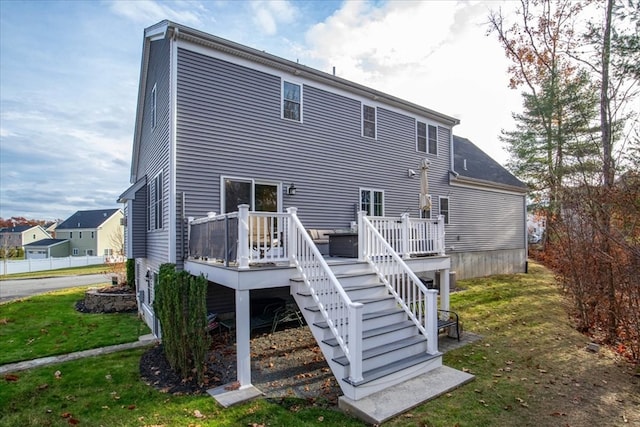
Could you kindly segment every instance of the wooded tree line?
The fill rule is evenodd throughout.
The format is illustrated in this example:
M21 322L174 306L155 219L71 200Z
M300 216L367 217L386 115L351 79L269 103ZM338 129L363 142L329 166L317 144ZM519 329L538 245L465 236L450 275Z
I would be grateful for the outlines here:
M501 10L493 11L489 16L490 32L496 35L510 61L509 86L522 91L523 112L514 113L515 129L504 130L501 137L510 155L508 168L531 186L531 209L546 219L542 258L554 268L572 299L579 329L609 344L637 362L640 358L640 184L640 0L575 1L571 0L521 0L515 18Z

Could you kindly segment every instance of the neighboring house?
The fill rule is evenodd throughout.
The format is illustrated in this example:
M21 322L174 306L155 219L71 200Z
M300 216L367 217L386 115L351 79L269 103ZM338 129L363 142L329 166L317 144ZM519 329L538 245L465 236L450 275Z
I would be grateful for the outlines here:
M50 235L52 238L56 238L56 234L55 233L58 226L60 224L64 221L61 220L56 220L51 223L46 225L46 230Z
M131 186L118 199L125 204L126 254L135 261L140 312L157 336L161 331L153 309L154 289L160 264L171 263L195 275L203 274L209 279L208 307L211 312L235 314L240 389L250 388L249 336L256 307L267 297L293 298L304 315L347 399L352 401L441 367L437 338L436 291L427 290L417 276L440 286L440 309L448 309L450 270L460 267L465 275L524 271L526 262L525 187L467 140L452 136L457 119L317 70L165 20L145 30L131 172ZM367 361L363 359L363 348L391 346L391 342L399 346ZM420 197L423 160L428 160L429 197ZM385 328L377 344L364 337L377 328ZM345 258L322 258L323 246ZM420 200L431 199L431 210L421 211ZM481 269L479 263L486 257L492 257Z
M69 240L63 239L45 239L25 245L25 259L59 258L68 257L70 253L70 244Z
M70 251L69 256L109 256L120 255L122 243L124 239L123 222L123 210L116 209L106 209L78 211L59 225L56 230L56 238L70 241Z
M3 252L13 250L23 250L25 245L34 242L51 237L44 228L39 225L21 225L17 226L0 228L0 248Z

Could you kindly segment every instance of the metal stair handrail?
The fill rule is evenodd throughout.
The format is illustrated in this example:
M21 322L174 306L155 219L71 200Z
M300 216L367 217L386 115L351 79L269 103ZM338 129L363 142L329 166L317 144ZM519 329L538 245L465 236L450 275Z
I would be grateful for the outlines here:
M358 212L358 229L361 234L359 245L360 256L373 268L380 281L384 284L400 306L407 314L409 318L424 335L427 339L427 352L434 354L438 352L437 327L437 291L428 289L375 227L364 214L364 212Z
M296 267L319 309L329 328L349 362L350 373L349 377L350 381L357 382L362 380L362 324L363 304L352 302L297 216L297 208L291 207L286 210L290 216L288 250L291 264Z

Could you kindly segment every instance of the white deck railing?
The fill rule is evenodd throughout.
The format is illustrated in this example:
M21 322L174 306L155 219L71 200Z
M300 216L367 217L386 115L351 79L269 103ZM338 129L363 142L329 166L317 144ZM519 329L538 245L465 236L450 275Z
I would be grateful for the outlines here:
M290 217L289 226L289 253L291 262L299 271L307 289L311 294L329 328L349 361L350 379L355 382L362 380L362 324L363 304L352 302L344 290L297 216L297 208L287 208Z
M369 221L379 232L382 236L393 248L398 253L404 257L408 257L412 255L426 255L437 254L444 255L445 251L444 236L444 216L439 216L437 220L410 218L408 214L403 214L400 218L396 217L368 217Z
M359 212L358 217L359 243L359 250L361 257L371 265L381 282L385 284L390 294L394 296L398 304L405 312L427 339L427 351L432 354L438 352L437 327L437 291L428 289L408 266L380 232L369 218L365 217L363 212ZM391 226L388 230L395 230Z

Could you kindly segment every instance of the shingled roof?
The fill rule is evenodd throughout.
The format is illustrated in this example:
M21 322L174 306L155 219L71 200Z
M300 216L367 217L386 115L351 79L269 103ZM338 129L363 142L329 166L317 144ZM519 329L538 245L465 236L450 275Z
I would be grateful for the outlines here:
M21 233L32 228L37 227L36 225L19 225L17 226L0 228L0 232L5 233Z
M78 211L58 226L56 230L58 231L66 229L86 229L97 228L118 211L119 211L118 207L113 209L90 210L84 211Z
M49 239L44 239L34 242L25 245L25 247L44 247L51 246L68 241L67 239L56 239L53 238Z
M479 148L468 139L453 135L454 164L454 170L458 178L462 177L480 183L491 184L497 184L500 186L510 187L516 190L527 191L527 185L518 179L502 166Z

